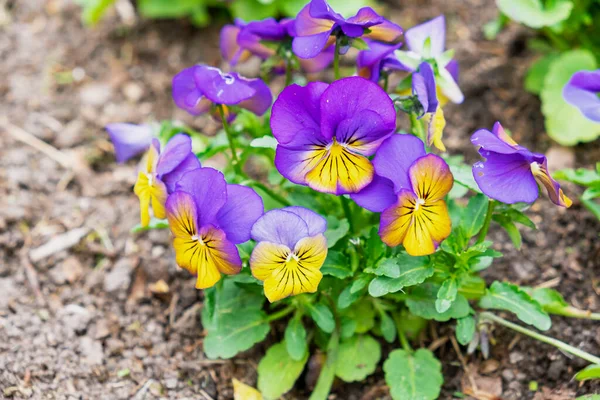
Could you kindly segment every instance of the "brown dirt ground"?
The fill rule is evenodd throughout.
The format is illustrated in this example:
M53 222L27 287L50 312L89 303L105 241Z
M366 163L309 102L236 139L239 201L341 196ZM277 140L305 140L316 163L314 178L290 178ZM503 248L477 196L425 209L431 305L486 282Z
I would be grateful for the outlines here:
M176 268L167 231L132 236L128 231L137 221L137 203L132 193L135 164L115 165L103 126L111 122L141 122L174 118L209 132L216 128L203 118L193 120L172 105L169 80L176 71L199 61L218 64L217 29L197 30L184 21L136 21L130 26L114 13L95 30L81 27L78 7L67 0L4 0L0 20L0 189L0 397L47 399L143 399L160 398L231 399L231 377L255 384L257 363L267 346L263 343L232 361L206 360L202 352L202 330L198 316L200 294L193 287L194 278ZM391 18L405 27L445 12L449 21L448 41L461 65L461 84L467 99L463 105L448 108L447 146L452 153L466 152L468 159L476 158L467 138L477 128L490 127L497 118L510 128L521 143L551 154L551 168L590 166L600 158L599 143L566 149L553 144L545 134L538 99L523 91L522 80L527 64L535 57L524 45L531 32L512 24L494 43L483 40L481 26L497 14L492 0L416 0L389 4ZM504 232L491 230L505 256L484 274L490 282L497 279L532 285L545 283L555 286L573 305L600 312L600 224L577 201L569 211L553 207L545 198L532 207L531 214L539 229L535 231L523 230L524 243L522 251L513 250ZM508 399L565 399L599 391L598 385L576 383L571 377L585 364L554 349L500 328L493 331L497 341L487 362L478 355L466 358L467 375L447 337L453 330L437 325L424 340L428 346L433 338L441 339L435 353L444 361L444 398L469 387L472 379L480 390ZM555 317L549 334L593 353L600 349L600 328L597 323ZM381 369L365 383L336 385L332 399L368 399L389 398ZM84 240L70 248L31 262L31 251L61 234L83 227ZM61 152L51 157L36 150L30 135L51 144ZM149 285L161 279L169 283L170 295L152 296ZM307 397L303 382L287 399ZM537 393L529 390L530 380L540 384ZM75 68L79 81L66 79ZM566 186L571 194L581 193L578 188ZM277 337L275 330L267 342Z

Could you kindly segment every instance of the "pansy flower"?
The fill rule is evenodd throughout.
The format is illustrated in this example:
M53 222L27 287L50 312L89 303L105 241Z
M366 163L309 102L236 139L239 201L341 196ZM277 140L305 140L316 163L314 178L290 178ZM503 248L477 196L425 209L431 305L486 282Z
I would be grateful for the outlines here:
M424 117L428 125L426 138L428 146L433 146L442 151L446 150L445 146L442 141L443 130L446 124L442 108L438 100L434 71L429 63L423 61L420 65L418 70L413 73L412 78L412 91L419 101L422 107L422 113L419 118Z
M325 219L312 211L305 208L293 206L269 211L262 216L254 225L251 232L252 239L258 242L252 253L250 260L250 266L254 277L264 282L264 291L267 298L271 302L302 293L315 293L322 278L320 269L324 262L327 255L327 243L324 234L327 225Z
M258 21L253 21L247 24L237 18L233 25L229 24L222 28L220 36L220 47L223 58L233 66L240 62L246 61L250 56L254 55L264 60L277 55L277 47L269 44L277 44L290 46L295 33L295 20L288 18L277 22L273 17ZM308 73L313 73L323 70L334 60L334 47L330 46L312 59L299 59L298 62L302 70ZM283 58L280 64L273 70L277 72L286 70Z
M409 70L397 58L394 53L397 50L402 46L402 43L392 44L381 43L373 40L365 39L365 41L369 47L368 49L359 51L357 58L358 75L374 82L378 82L383 71L387 72L395 70Z
M570 207L572 202L563 192L558 183L549 174L546 157L541 154L532 152L516 143L504 130L500 123L496 122L492 132L485 129L478 130L471 136L471 141L475 146L479 146L479 153L486 160L475 163L473 167L473 175L480 189L489 197L504 203L511 204L521 202L532 203L539 197L539 189L536 179L545 187L552 202L559 206Z
M274 104L270 121L273 134L278 142L275 160L276 167L283 176L295 183L309 186L314 189L325 193L342 194L358 192L372 181L374 172L369 156L373 155L383 141L395 130L396 114L392 100L377 84L360 77L349 77L337 81L329 85L321 82L313 82L304 87L297 85L292 85L283 90Z
M179 72L173 79L173 98L177 106L185 110L192 115L198 115L210 111L213 105L221 105L226 106L227 117L230 121L236 116L228 107L235 106L246 109L258 115L265 114L272 102L272 97L270 89L262 80L245 78L235 73L225 73L216 68L203 65L196 65Z
M387 20L378 14L370 7L361 8L356 15L347 19L332 10L325 0L312 0L298 14L295 25L296 35L293 41L293 51L299 58L314 58L326 48L335 43L336 35L343 35L351 39L363 37L384 42L397 42L403 33L401 27Z
M118 163L123 163L137 155L141 154L149 148L154 137L153 130L150 125L139 125L127 123L113 123L106 125L105 128L110 137L114 147L116 159Z
M221 172L210 168L199 168L184 175L178 182L175 191L167 198L166 209L169 226L174 237L173 243L176 255L176 264L197 276L196 288L203 289L211 287L219 281L222 274L236 274L240 272L242 264L236 245L249 240L252 226L263 213L263 205L262 200L253 189L244 186L227 184Z
M134 193L139 197L140 207L141 225L145 227L149 224L150 218L149 209L151 205L155 217L162 219L166 217L164 205L168 194L174 190L177 182L185 172L200 168L200 163L192 150L191 138L183 134L177 134L168 141L163 152L161 152L159 140L154 139L142 163L142 168L138 173L138 177L134 187Z
M432 254L443 240L448 237L451 231L451 222L444 198L453 186L453 177L446 162L437 155L426 153L423 142L412 135L393 135L382 144L373 160L377 176L371 184L362 191L351 196L359 205L373 212L381 212L379 234L383 242L392 247L403 244L408 254L415 256Z
M416 70L423 61L434 60L437 65L436 72L437 83L444 97L441 98L442 106L446 99L458 104L464 102L464 96L457 84L458 78L458 63L451 59L451 52L445 52L445 34L446 30L445 17L442 15L431 20L411 28L405 32L405 40L409 51L404 51L398 50L396 54L401 63L406 66L411 70Z
M600 122L600 69L595 71L580 71L575 73L571 78L563 90L563 97L568 103L578 108L583 115L591 121Z

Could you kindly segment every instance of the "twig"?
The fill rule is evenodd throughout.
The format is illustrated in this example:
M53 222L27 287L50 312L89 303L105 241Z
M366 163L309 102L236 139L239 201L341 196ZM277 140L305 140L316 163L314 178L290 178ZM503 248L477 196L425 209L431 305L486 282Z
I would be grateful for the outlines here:
M473 389L476 394L479 390L473 377L472 376L468 367L465 359L461 352L457 342L454 336L450 336L450 339L453 347L466 374Z
M15 139L25 144L30 146L44 154L62 166L67 169L71 169L72 165L69 157L59 150L30 133L19 127L10 123L6 117L0 117L0 126L11 136Z

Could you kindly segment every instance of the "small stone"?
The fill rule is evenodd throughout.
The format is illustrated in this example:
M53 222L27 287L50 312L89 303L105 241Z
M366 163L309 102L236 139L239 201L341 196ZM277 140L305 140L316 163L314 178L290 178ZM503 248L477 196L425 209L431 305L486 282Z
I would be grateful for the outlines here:
M169 389L174 389L176 388L178 384L178 380L175 378L170 378L165 381L165 386Z
M72 283L78 280L82 276L84 271L82 266L77 257L70 256L51 270L49 273L51 278L55 284L59 285L67 283Z
M491 359L482 363L480 367L480 372L483 374L489 374L496 371L499 368L500 364L497 360Z
M557 380L559 379L565 367L564 361L562 358L558 358L551 363L547 371L547 376L556 381Z
M503 379L508 382L513 381L515 376L514 374L511 370L507 369L504 369L501 374Z
M95 106L100 106L106 103L110 99L112 95L112 91L109 85L105 84L97 83L89 83L82 87L80 91L80 98L83 103L88 105Z
M509 355L509 359L511 364L515 364L521 361L525 358L523 354L519 352L511 352Z
M122 290L126 290L130 287L132 271L135 269L135 265L130 258L121 258L114 266L110 273L107 274L104 279L104 290L109 293L114 293Z
M143 96L144 94L144 90L142 86L134 82L129 82L123 86L123 92L126 98L131 101L135 103L139 102Z
M103 363L104 357L102 345L100 341L93 340L92 338L86 336L80 339L79 348L81 354L84 358L85 362L90 365L100 365Z
M121 354L123 350L125 347L125 343L122 341L118 339L112 338L110 338L106 340L106 348L109 355L116 355Z
M92 313L85 308L80 306L76 304L69 304L58 311L58 316L65 326L77 334L83 334L86 330L89 323L92 317Z
M133 352L136 358L143 359L147 357L148 355L148 351L141 347L137 347L135 348L134 348Z

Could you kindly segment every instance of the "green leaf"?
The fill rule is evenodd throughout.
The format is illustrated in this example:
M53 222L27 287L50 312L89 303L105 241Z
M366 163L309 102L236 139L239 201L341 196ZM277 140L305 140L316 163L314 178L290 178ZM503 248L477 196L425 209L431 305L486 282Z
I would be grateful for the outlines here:
M470 300L474 299L478 299L485 294L486 287L486 283L484 279L477 275L462 275L460 280L459 293L466 297L466 298Z
M600 400L600 395L596 394L592 394L590 395L586 395L578 397L574 400Z
M600 174L596 171L589 169L581 168L575 169L565 169L557 171L553 173L553 177L558 180L564 180L575 183L579 185L586 186L593 186L600 185Z
M597 203L591 200L587 199L582 196L581 200L585 207L599 220L600 220L600 204ZM585 196L585 191L584 194Z
M463 215L461 225L467 238L470 238L478 234L484 224L488 208L489 201L485 195L481 194L478 194L470 199L469 200L468 205Z
M504 228L516 249L520 249L522 244L522 238L520 233L513 221L504 215L500 214L494 214L493 219Z
M436 308L437 292L440 290L438 285L428 283L423 285L415 287L411 292L409 297L406 302L410 312L425 319L432 319L443 322L452 319L456 319L465 317L470 313L471 309L467 300L463 295L457 294L455 301L451 305L445 312L439 313Z
M375 339L368 335L354 336L348 340L341 343L339 348L335 366L335 374L340 378L346 382L361 381L374 372L381 357L381 346Z
M539 95L543 87L544 80L551 64L559 55L555 53L551 53L544 56L535 61L529 68L527 74L525 78L525 89L530 92L534 94Z
M327 240L328 248L332 248L338 241L348 234L349 230L349 222L345 219L341 220L335 217L327 216L327 229L324 234Z
M301 317L294 317L289 322L286 328L284 336L288 354L293 360L298 361L302 360L306 356L308 349L307 340L307 333L302 323Z
M355 330L356 333L363 333L367 332L372 329L375 325L375 310L373 309L372 302L366 299L354 304L348 309L344 313L343 315L356 321L356 325Z
M278 12L278 7L276 3L266 4L260 2L256 0L236 0L229 4L228 6L234 18L240 18L246 21L260 20L277 16Z
M98 23L99 21L104 15L108 9L110 7L114 4L116 0L81 0L77 2L80 3L83 8L82 17L83 22L88 26L92 26Z
M488 40L494 40L506 25L509 20L503 13L499 13L498 17L486 23L483 27L484 37Z
M449 278L444 281L441 286L437 293L437 298L435 303L436 309L438 313L443 313L449 309L456 298L458 291L458 281L454 278Z
M381 297L389 293L394 293L401 290L404 286L399 279L390 278L383 276L374 278L369 285L368 290L369 294L374 297Z
M543 310L541 305L537 302L523 290L516 285L505 282L500 282L496 281L491 286L479 302L480 307L488 309L499 309L513 312L522 321L544 331L550 328L551 322L549 315Z
M154 217L152 217L147 227L142 227L141 224L138 224L131 229L131 234L135 234L146 231L156 229L168 229L169 227L168 221L165 219L158 219Z
M307 305L310 315L315 322L324 332L329 333L333 332L335 328L335 321L332 312L326 305L318 303L320 304L313 304Z
M567 103L562 96L563 89L574 73L583 70L595 70L597 65L594 55L586 50L572 50L562 54L552 63L544 81L544 86L541 92L542 110L545 117L545 126L550 137L563 145L574 145L580 142L586 142L594 140L600 136L600 125L584 117L578 108Z
M379 262L375 272L379 276L372 281L369 286L369 294L375 297L379 297L389 293L393 293L400 290L404 287L416 285L423 282L435 272L428 257L415 257L405 254L401 254L394 258L384 259Z
M295 360L290 357L287 351L285 342L281 342L270 347L267 351L265 357L262 358L258 366L258 388L265 399L277 399L293 388L294 384L302 372L308 358L308 353L300 360Z
M533 289L530 293L531 297L541 305L546 312L558 314L563 310L569 307L569 304L566 302L561 294L555 290L548 288L539 288Z
M290 17L296 17L300 11L310 0L278 0L278 4L285 16Z
M426 349L419 349L413 353L403 350L398 349L391 352L389 357L385 362L383 367L385 374L385 379L387 384L390 388L390 393L393 400L432 400L437 399L440 393L443 382L443 377L441 371L441 364L435 357L432 352Z
M339 309L345 309L347 308L356 301L363 296L364 292L362 291L352 292L352 285L345 288L340 294L338 298L337 305Z
M250 143L250 146L254 148L266 148L275 150L277 147L277 141L273 136L269 135L265 135L265 136L258 138L253 139Z
M385 312L380 312L380 327L381 333L385 340L389 343L393 343L395 340L397 332L395 324L392 318Z
M194 9L198 7L198 0L138 0L137 4L137 8L139 12L143 17L160 19L161 18L176 18L185 17L193 13Z
M374 227L369 231L369 236L366 242L366 256L369 261L373 263L377 262L381 257L385 255L386 251L389 248L382 241L378 233L378 228Z
M583 381L593 379L600 379L600 365L596 365L592 364L580 371L575 375L575 379L579 381Z
M451 171L454 177L454 181L459 184L465 187L478 193L482 193L478 186L472 174L472 167L462 163L460 164L452 165L451 163L449 166Z
M567 19L571 13L574 4L569 0L558 0L547 2L545 7L541 0L496 0L497 5L501 12L505 14L513 20L524 24L533 28L540 28L546 26L552 26Z
M320 271L325 275L330 275L335 277L339 279L344 279L352 276L352 271L350 265L350 261L342 253L333 250L329 250L325 261Z
M355 320L348 317L342 317L341 319L340 326L341 324L340 333L341 337L345 339L353 336L356 330L357 324Z
M472 339L474 335L476 326L475 320L472 316L468 316L463 318L457 319L456 333L456 337L459 343L463 345L467 345Z

